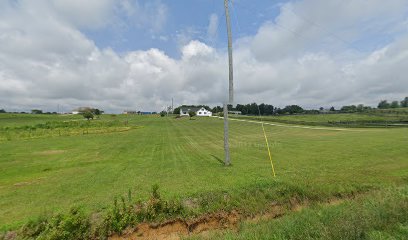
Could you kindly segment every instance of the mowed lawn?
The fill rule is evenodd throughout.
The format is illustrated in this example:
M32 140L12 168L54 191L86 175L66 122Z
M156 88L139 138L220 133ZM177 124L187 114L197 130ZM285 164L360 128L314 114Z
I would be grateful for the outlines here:
M278 122L297 124L322 125L326 125L330 123L342 123L344 124L350 122L364 123L368 124L378 122L383 122L385 126L387 122L389 124L399 122L404 123L408 122L408 108L400 108L402 109L388 110L376 110L371 112L355 113L347 113L325 114L310 114L288 115L268 116L264 116L263 119L265 121ZM261 119L257 116L253 116L235 115L234 118L255 119Z
M177 119L172 117L142 116L133 116L128 119L130 125L143 126L126 132L54 137L0 142L0 230L18 226L41 214L53 212L64 212L73 206L83 206L88 212L99 211L111 205L115 196L124 195L130 189L139 198L143 199L147 197L153 184L158 184L164 197L181 198L209 191L237 191L255 184L262 184L277 181L299 186L313 191L331 194L346 192L360 186L384 187L390 185L406 184L408 177L408 128L388 129L352 129L344 131L304 129L285 127L265 126L271 146L277 177L273 178L260 124L230 121L231 158L233 166L223 167L223 121L215 118ZM125 121L125 116L118 116L121 121ZM101 119L110 120L107 115ZM59 119L63 116L54 116Z

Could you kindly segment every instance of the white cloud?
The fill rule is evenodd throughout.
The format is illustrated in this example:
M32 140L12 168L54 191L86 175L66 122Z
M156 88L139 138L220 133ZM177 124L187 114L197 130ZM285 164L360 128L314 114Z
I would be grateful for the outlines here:
M111 19L113 14L112 10L115 5L115 0L88 0L85 2L82 0L52 0L47 3L54 8L56 14L60 17L66 19L66 22L71 23L78 27L83 28L95 28L102 27L109 23L109 19Z
M217 36L219 22L218 17L218 15L214 13L212 14L211 14L209 18L209 22L207 30L207 36L210 41L214 41L215 40Z
M161 32L165 25L168 17L168 9L167 5L163 3L159 0L147 1L143 4L137 0L133 1L127 0L119 0L120 8L127 16L125 25L129 22L130 26L137 26L135 27L146 29L154 33L157 32Z

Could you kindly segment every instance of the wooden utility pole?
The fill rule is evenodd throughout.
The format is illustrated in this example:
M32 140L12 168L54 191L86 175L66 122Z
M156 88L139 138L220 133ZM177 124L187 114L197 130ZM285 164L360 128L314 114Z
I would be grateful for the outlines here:
M226 17L226 21L228 37L228 49L229 69L229 102L228 104L232 105L234 101L233 86L233 66L232 47L232 37L230 19L228 5L228 0L224 0L225 12Z
M224 143L225 159L224 164L228 167L231 163L230 159L229 144L229 138L228 117L228 105L233 105L233 70L232 49L232 38L230 20L228 5L228 0L224 0L224 1L226 20L228 39L228 47L229 69L229 94L228 103L224 103L223 109L224 119Z
M228 118L228 104L224 103L223 107L224 121L224 146L225 156L224 165L228 166L231 164L230 160L229 141L229 137Z

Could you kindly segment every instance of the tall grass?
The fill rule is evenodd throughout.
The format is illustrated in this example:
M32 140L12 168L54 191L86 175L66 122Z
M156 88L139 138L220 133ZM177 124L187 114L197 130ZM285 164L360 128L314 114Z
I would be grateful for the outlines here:
M408 189L406 186L399 188L391 188L376 192L363 198L351 201L347 201L339 205L320 205L315 207L292 213L280 219L274 220L269 220L258 223L243 223L238 232L232 232L220 233L210 237L212 239L334 239L407 239L408 235Z
M42 138L61 136L68 136L90 134L96 134L118 132L125 131L129 130L133 128L138 128L135 126L127 126L127 124L119 121L120 120L108 121L100 121L94 120L90 121L84 120L78 120L76 121L50 121L43 123L39 123L32 125L26 125L10 127L0 127L0 141L7 141L23 139Z

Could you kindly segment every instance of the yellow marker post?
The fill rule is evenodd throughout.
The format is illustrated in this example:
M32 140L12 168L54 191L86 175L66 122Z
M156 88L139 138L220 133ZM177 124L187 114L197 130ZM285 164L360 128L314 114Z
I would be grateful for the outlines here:
M267 147L270 160L272 171L273 172L273 176L276 177L276 176L273 163L270 149L267 137L264 126L263 122L261 122L264 135Z

